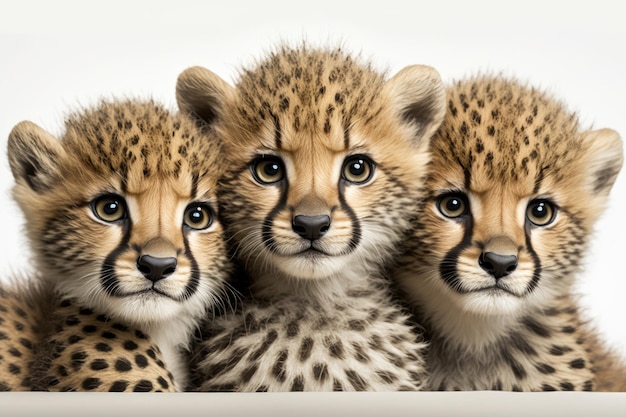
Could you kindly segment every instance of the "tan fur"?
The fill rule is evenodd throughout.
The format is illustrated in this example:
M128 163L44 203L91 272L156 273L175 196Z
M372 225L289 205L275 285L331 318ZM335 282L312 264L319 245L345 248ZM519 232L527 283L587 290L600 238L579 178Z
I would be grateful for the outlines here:
M41 278L51 289L48 296L57 301L42 326L42 347L38 353L32 382L35 389L66 390L172 390L185 388L187 372L184 352L198 321L220 301L230 269L216 202L217 181L221 173L218 141L207 127L199 128L190 118L170 112L162 106L151 101L127 100L102 102L67 118L65 132L59 140L32 123L23 121L11 131L8 147L9 159L16 181L14 196L25 214L27 231ZM191 227L190 212L201 213L204 219L213 219L198 230ZM133 363L132 369L116 368L118 362ZM98 350L100 343L110 343L111 350ZM125 214L119 218L108 218L108 213Z
M177 95L180 108L214 124L217 132L224 139L228 169L221 184L222 211L235 252L250 282L240 309L208 324L203 330L204 340L197 346L197 383L200 390L253 391L258 390L281 391L375 390L420 389L425 381L421 357L424 346L419 335L413 335L405 313L392 298L383 274L397 253L397 246L411 226L412 213L419 196L429 139L444 115L443 89L439 76L431 67L409 66L388 80L367 62L339 48L319 49L301 44L295 48L280 46L249 68L242 71L234 89L205 68L189 68L179 77ZM352 170L368 172L370 160L373 175L353 182ZM299 219L322 223L319 232L300 223ZM269 162L269 174L256 168ZM260 177L277 180L265 184Z
M498 77L484 76L461 81L448 88L448 113L432 144L432 159L426 197L421 206L414 236L396 276L431 336L430 365L433 389L590 390L594 385L594 351L597 346L578 310L572 287L596 219L601 213L608 194L622 165L622 144L617 133L608 129L585 131L580 128L576 116L547 94L513 80ZM552 203L557 211L552 224L534 225L526 215L539 206L548 213ZM460 200L466 207L466 213L448 218L442 213L455 214L446 207L456 208Z

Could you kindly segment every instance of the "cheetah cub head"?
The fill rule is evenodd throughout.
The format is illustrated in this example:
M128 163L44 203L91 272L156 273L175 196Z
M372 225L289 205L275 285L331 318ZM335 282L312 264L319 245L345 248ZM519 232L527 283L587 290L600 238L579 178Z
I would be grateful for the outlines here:
M218 146L187 117L171 114L164 108L152 102L121 101L104 103L67 118L64 133L60 140L31 122L20 122L10 133L8 144L9 161L15 180L14 195L25 215L28 235L42 278L54 283L61 294L118 319L134 324L159 323L176 317L201 316L220 291L228 270L228 264L222 236L222 227L216 219L217 210L215 190L219 174Z
M282 47L250 69L242 71L235 89L206 69L195 67L184 71L178 79L177 96L180 108L208 121L216 119L215 128L225 140L228 168L223 183L223 215L235 242L239 257L256 278L268 276L280 287L289 282L318 282L333 277L365 276L386 261L409 226L427 156L428 140L443 118L445 93L438 73L428 66L412 66L405 68L388 80L372 68L339 50Z
M623 154L621 140L616 132L608 129L582 131L576 117L548 95L514 81L495 77L479 77L452 85L448 91L448 111L443 124L433 139L431 172L426 187L427 196L422 205L414 242L400 277L401 282L418 304L430 311L453 311L498 317L524 312L526 308L546 307L546 301L569 293L575 273L579 267L595 221L601 213L610 190L622 166Z

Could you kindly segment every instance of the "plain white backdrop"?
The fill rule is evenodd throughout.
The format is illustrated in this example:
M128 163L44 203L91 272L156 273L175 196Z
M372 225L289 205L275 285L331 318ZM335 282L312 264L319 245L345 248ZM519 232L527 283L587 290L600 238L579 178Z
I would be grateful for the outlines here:
M6 157L6 139L12 127L21 120L31 120L55 134L60 134L64 115L101 97L152 97L175 109L174 88L177 75L188 66L203 65L232 83L241 65L248 65L279 41L299 42L303 38L314 44L342 44L348 49L373 59L376 66L392 74L407 65L419 63L436 67L446 82L481 71L501 72L527 81L551 92L578 112L585 127L612 127L626 138L626 26L619 2L598 0L584 2L535 0L512 3L501 1L394 1L369 2L311 1L237 1L221 2L176 0L172 1L14 1L0 0L0 199L0 277L30 269L28 250L21 231L23 220L9 193L13 181ZM626 274L623 269L626 265L626 169L618 178L607 209L597 226L578 286L587 314L609 343L626 355Z

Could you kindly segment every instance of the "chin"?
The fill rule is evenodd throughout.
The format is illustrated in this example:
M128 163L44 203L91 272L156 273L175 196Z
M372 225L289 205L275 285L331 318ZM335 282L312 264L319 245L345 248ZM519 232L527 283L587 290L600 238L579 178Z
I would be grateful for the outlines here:
M345 256L338 256L326 255L318 252L312 253L288 256L275 256L274 263L279 271L287 275L300 280L321 280L344 273L348 263Z
M469 313L484 316L502 317L503 316L514 316L524 309L525 304L524 300L508 292L498 288L494 288L470 293L462 294L457 301L461 309Z
M149 323L154 324L164 322L172 319L181 314L182 309L180 303L156 293L148 293L129 297L113 298L109 297L107 309L111 318L117 318L131 324L140 325Z

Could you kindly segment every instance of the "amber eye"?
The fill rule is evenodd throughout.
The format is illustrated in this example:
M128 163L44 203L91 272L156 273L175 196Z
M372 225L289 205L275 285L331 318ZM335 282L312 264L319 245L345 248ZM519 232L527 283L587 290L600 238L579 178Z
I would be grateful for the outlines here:
M213 222L214 217L213 212L209 206L205 204L199 203L195 203L188 206L185 211L183 220L185 226L195 230L200 230L208 228Z
M121 196L115 195L105 195L95 199L91 204L92 211L100 220L112 223L126 218L127 214L126 205L124 200Z
M254 161L251 166L253 175L256 181L262 184L272 184L281 181L284 177L284 170L282 161L276 157L263 157Z
M374 164L368 157L361 155L355 155L346 159L343 165L342 172L342 178L352 183L361 184L368 182L372 178L374 171Z
M537 226L546 226L550 224L555 220L556 216L556 208L550 201L546 200L534 200L529 203L526 212L526 216L529 221L533 224Z
M457 218L467 214L469 206L467 199L465 195L460 193L455 193L451 194L447 194L440 197L437 201L437 207L440 212L446 217L451 218Z

